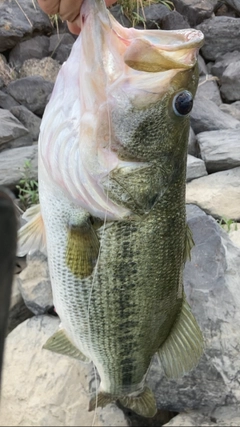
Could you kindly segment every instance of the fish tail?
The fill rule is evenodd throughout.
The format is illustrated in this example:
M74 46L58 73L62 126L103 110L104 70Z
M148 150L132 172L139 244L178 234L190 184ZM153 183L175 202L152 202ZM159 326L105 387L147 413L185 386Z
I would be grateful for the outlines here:
M146 386L141 393L137 395L129 395L119 398L120 403L124 406L132 410L141 416L148 417L152 417L156 414L157 410L156 402L152 391ZM116 400L116 396L101 391L95 396L90 400L89 407L89 411L93 410L97 407L104 407L108 404Z

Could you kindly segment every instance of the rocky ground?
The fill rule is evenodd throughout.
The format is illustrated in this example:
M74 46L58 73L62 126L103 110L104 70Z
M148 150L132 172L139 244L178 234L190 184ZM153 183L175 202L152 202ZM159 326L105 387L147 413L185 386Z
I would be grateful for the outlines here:
M103 410L97 409L95 416L87 412L88 396L97 387L93 367L81 366L74 360L41 349L42 345L55 330L59 322L52 308L52 298L46 258L43 254L35 253L28 257L26 269L24 259L18 259L14 283L6 345L0 425L63 426L95 425L106 426L148 425L189 426L205 425L240 426L240 376L240 333L240 225L240 0L173 0L176 9L172 12L160 3L144 8L148 28L175 29L190 27L201 29L205 35L205 43L199 58L200 80L191 117L186 192L188 220L194 236L195 246L192 251L192 260L185 265L185 292L206 339L206 350L197 368L177 381L167 380L162 373L157 361L153 362L148 378L157 398L159 412L153 420L145 420L112 404ZM6 185L17 194L16 186L22 177L26 160L30 160L30 178L37 179L37 142L42 114L50 96L56 76L61 65L68 57L75 37L68 32L66 25L59 22L58 30L33 0L22 0L20 8L17 1L3 0L0 4L0 130L0 185ZM125 26L130 26L128 19L122 15L119 6L114 6L111 11Z

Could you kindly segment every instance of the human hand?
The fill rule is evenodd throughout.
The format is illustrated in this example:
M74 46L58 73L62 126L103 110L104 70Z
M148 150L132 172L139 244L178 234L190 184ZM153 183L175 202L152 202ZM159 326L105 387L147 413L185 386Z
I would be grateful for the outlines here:
M39 5L44 12L50 15L59 14L62 20L67 20L68 26L70 31L74 34L78 35L81 31L80 24L80 17L79 13L83 0L38 0ZM107 8L108 7L115 3L117 0L105 0Z

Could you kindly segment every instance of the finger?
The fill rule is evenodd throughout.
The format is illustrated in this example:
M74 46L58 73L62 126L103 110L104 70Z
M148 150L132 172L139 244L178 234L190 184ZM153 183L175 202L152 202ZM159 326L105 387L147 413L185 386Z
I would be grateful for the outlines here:
M44 12L49 15L57 14L59 12L59 8L60 0L38 0L39 5Z
M58 12L61 18L70 22L70 23L76 20L80 12L80 10L83 0L61 0L60 3L59 12Z

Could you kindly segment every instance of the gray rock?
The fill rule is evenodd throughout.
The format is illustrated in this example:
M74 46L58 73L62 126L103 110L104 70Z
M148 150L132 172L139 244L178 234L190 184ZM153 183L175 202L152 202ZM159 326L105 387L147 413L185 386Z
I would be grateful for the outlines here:
M238 103L237 105L238 100L236 103L228 104L224 104L224 103L220 105L220 109L225 113L229 114L230 115L234 118L238 120L240 120L240 108L237 107Z
M162 427L181 427L185 426L189 427L206 426L216 426L215 422L211 422L210 417L206 416L205 416L199 411L187 411L189 412L179 414L175 417L169 422Z
M9 110L13 107L21 105L13 98L13 97L0 90L0 108Z
M199 54L198 59L199 75L202 76L206 76L208 73L209 75L208 71L204 58L200 55Z
M7 330L7 334L11 332L14 329L21 323L32 316L32 314L28 309L25 304L20 292L18 284L18 277L16 276L15 275L12 287L11 297L9 311L8 323Z
M21 425L36 426L88 426L92 425L99 426L118 426L126 427L127 423L121 411L113 404L103 409L97 409L96 413L88 412L90 369L89 365L85 365L74 359L51 352L42 348L46 341L58 328L59 319L43 315L33 317L20 325L9 334L6 340L1 401L0 426L17 426Z
M184 274L185 292L193 312L203 332L205 339L205 351L198 366L191 372L178 380L170 380L165 378L158 363L154 363L149 374L149 381L154 390L159 407L180 412L197 409L203 413L210 413L220 407L228 404L238 406L240 401L238 376L240 367L239 351L240 341L239 329L240 325L240 295L238 291L240 276L240 250L232 244L227 234L212 217L207 215L195 206L187 206L187 213L188 223L192 231L195 244L191 252L191 262L186 263ZM198 179L205 180L211 176ZM189 185L199 180L194 180Z
M211 75L207 74L208 75L202 76L200 77L197 92L197 96L203 97L213 102L218 106L222 105L222 101L219 88L217 82L217 78Z
M189 28L190 26L188 22L185 18L184 16L183 16L178 12L174 10L175 11L171 11L167 16L163 17L161 23L161 27L159 27L163 30L173 30Z
M52 58L56 60L61 64L67 60L71 51L73 44L75 40L73 36L71 34L67 33L62 33L64 34L55 34L50 37L49 50L49 54Z
M199 178L187 183L186 188L186 199L187 203L195 204L208 213L217 218L225 217L236 221L240 221L240 188L239 184L240 180L240 167L236 167L236 168L211 174L207 176Z
M194 27L211 16L214 10L215 5L217 4L217 0L173 0L173 2L177 11L188 19L189 24Z
M10 112L27 128L32 138L32 141L37 141L38 139L41 121L41 119L25 107L23 106L18 106L11 108Z
M240 153L239 134L239 130L221 130L217 131L203 132L197 135L197 140L200 148L201 154L201 158L205 161L206 167L209 173L230 169L235 167L240 166Z
M172 11L167 7L163 4L158 3L154 4L154 3L144 8L144 13L146 20L146 29L158 29L167 30L187 28L189 27L189 23L181 14L176 11ZM142 12L140 8L140 16L143 17Z
M129 20L122 12L122 10L121 5L118 4L113 6L110 9L111 14L112 14L117 21L123 26L128 28L132 27L132 23Z
M227 67L231 64L235 64L235 63L240 61L240 52L238 51L232 51L234 52L229 52L217 58L215 63L213 64L211 68L211 72L214 76L218 77L221 82L221 80L222 76Z
M239 130L232 130L229 129L225 130L219 130L208 132L202 132L197 135L197 140L200 148L201 154L202 159L205 161L207 169L209 173L230 169L240 166L240 153L239 134Z
M237 11L240 15L240 4L239 0L225 0L227 4Z
M191 121L191 125L196 135L201 132L214 130L225 129L235 129L239 127L239 121L235 119L229 115L221 111L221 110L213 101L209 100L202 96L196 96L194 102L193 108L190 117Z
M27 266L19 275L19 288L25 303L29 310L36 315L47 313L53 304L52 295L51 284L49 276L47 257L39 251L27 256Z
M22 41L15 46L10 52L9 57L9 62L15 69L19 70L22 65L26 60L35 58L37 59L41 59L48 56L49 42L49 38L43 35L41 36L37 36L28 40Z
M187 182L188 182L194 179L207 175L207 173L204 161L191 155L188 155L187 160L187 176L186 178Z
M0 151L7 148L14 148L22 146L30 145L32 142L31 136L29 135L29 131L23 126L21 122L18 121L10 111L4 109L0 109L0 120L1 124L0 131Z
M3 86L5 86L11 81L17 78L17 75L14 69L9 66L6 61L6 58L2 55L0 55L0 78L2 82Z
M189 154L193 156L198 157L200 152L199 147L197 143L197 139L194 132L192 128L190 127L189 137L188 142L188 154Z
M240 60L237 62L229 65L224 72L222 76L221 83L221 89L220 87L222 97L225 101L230 102L235 101L240 99Z
M240 24L239 19L223 16L216 16L216 17L209 19L205 21L196 28L200 29L204 33L205 37L205 41L204 45L201 50L203 57L207 60L216 60L217 56L222 55L228 52L232 52L235 50L240 50Z
M32 170L30 175L31 179L37 180L38 172L38 161L37 146L29 146L27 147L23 147L7 150L0 153L0 184L8 187L13 188L17 185L22 177L23 170L24 164L26 160L30 160L32 165Z
M13 48L23 37L28 38L36 33L51 34L53 28L47 15L43 13L43 12L38 5L37 1L27 0L22 0L20 3L16 1L2 0L0 3L0 14L1 18L0 25L0 52Z
M34 113L40 116L43 114L46 105L53 88L53 83L45 80L41 77L34 76L22 78L10 83L6 88L6 92L12 96L16 100L27 108Z
M34 76L39 76L50 82L55 83L56 78L59 71L61 67L57 61L49 57L41 59L29 59L24 62L22 67L20 71L20 78Z

